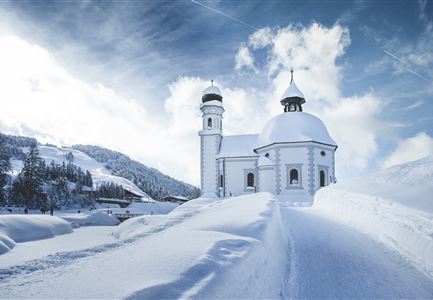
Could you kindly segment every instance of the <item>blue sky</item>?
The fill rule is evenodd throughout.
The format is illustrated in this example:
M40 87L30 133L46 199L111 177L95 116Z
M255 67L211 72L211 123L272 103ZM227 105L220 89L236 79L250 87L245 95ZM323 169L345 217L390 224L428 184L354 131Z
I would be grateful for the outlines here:
M307 96L306 110L321 116L340 145L341 160L336 162L342 177L349 177L433 153L433 5L431 1L199 1L204 5L223 12L258 29L253 29L191 1L177 1L84 1L13 1L0 3L0 35L3 39L3 62L18 73L14 88L0 94L2 107L7 107L0 115L0 129L6 133L34 135L44 141L62 144L84 143L97 144L125 152L134 158L194 184L198 182L198 139L200 90L213 78L222 87L225 99L227 133L259 132L265 121L280 111L278 95L289 82L286 78L290 67L294 66L297 83ZM32 117L30 107L39 107L43 117ZM9 80L10 69L4 68L4 80ZM30 92L23 94L14 91L28 88ZM20 106L12 104L14 98L19 99Z

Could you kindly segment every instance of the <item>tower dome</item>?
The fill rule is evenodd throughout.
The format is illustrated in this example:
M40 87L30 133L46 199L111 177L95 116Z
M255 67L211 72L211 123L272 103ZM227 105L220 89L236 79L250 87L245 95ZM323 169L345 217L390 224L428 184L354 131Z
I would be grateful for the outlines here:
M203 103L216 100L217 101L222 102L222 95L220 89L216 86L213 85L213 80L211 80L211 86L208 87L203 91L202 96L202 101Z
M280 101L280 102L284 107L284 112L298 111L302 112L302 104L306 103L305 98L303 94L296 85L293 78L293 68L291 71L291 79L290 84L286 91L284 93Z

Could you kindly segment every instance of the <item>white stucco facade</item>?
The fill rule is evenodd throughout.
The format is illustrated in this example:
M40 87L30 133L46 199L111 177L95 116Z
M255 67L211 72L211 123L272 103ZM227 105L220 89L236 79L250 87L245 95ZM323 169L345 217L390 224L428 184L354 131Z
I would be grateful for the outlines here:
M214 193L221 197L235 196L263 191L271 192L287 200L300 201L310 201L318 189L335 181L335 153L337 146L321 120L310 114L302 112L302 105L305 101L302 93L296 86L292 79L291 83L280 102L284 105L284 113L277 115L265 124L261 133L257 134L224 136L222 131L224 109L222 102L222 96L218 88L213 85L203 92L202 103L200 108L202 112L203 126L199 133L201 140L201 194Z

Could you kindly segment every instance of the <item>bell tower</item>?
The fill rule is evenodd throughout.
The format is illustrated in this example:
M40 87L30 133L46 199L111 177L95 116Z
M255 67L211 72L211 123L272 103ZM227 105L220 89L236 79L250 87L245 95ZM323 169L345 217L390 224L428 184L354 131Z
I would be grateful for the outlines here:
M281 101L280 99L280 103L284 106L284 112L293 112L295 111L302 112L302 104L306 103L305 98L302 92L299 90L294 81L293 73L293 69L291 69L291 79L289 87L287 89L283 95Z
M218 194L218 164L215 156L218 154L222 137L222 122L224 110L222 103L222 96L218 87L214 85L212 80L210 86L203 91L202 98L202 102L200 109L202 112L202 130L199 131L200 141L200 156L201 194L214 193Z

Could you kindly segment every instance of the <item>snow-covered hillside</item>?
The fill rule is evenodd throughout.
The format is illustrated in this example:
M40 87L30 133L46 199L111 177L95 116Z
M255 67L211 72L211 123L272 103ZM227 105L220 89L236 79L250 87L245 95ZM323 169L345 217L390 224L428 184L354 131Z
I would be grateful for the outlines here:
M68 163L66 156L69 152L72 153L74 158L72 163L78 166L84 170L88 170L92 175L93 180L95 187L96 187L103 182L112 182L123 186L124 189L132 192L143 197L144 200L149 201L153 201L146 193L142 191L133 183L129 180L122 177L111 175L110 170L105 168L104 164L98 162L83 152L69 148L60 148L53 146L39 146L39 153L48 165L52 161L53 161L59 164ZM12 174L17 174L22 166L21 161L14 160L12 163L14 169Z
M406 206L418 209L426 212L433 213L433 156L427 156L427 157L411 162L395 166L358 178L351 180L346 183L337 185L339 189L353 192L357 192L374 196L378 196L389 200L393 202L397 202Z

